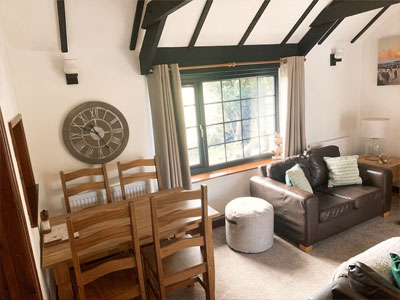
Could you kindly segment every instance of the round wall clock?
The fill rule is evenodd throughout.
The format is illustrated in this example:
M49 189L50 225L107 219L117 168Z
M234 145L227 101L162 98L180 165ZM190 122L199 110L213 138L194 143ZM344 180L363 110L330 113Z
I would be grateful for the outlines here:
M64 122L62 131L64 143L71 154L78 159L89 164L101 164L113 160L123 151L127 144L129 136L129 131L127 122L121 112L111 105L100 101L91 101L82 104L74 108L67 116Z

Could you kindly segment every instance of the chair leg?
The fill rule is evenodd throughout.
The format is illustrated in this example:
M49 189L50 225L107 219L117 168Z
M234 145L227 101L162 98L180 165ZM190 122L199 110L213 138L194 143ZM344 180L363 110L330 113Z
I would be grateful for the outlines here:
M205 284L204 290L205 288L206 299L209 300L210 300L210 288L208 272L206 272L202 274L203 276L202 275L203 279L203 283Z
M166 290L164 285L159 284L160 299L162 300L166 300Z

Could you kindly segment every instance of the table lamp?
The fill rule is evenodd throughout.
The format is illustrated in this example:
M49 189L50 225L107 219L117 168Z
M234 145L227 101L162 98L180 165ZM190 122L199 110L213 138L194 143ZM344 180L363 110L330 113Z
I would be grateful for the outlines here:
M378 155L382 153L382 148L379 141L385 137L386 129L388 118L362 118L361 134L363 137L368 138L366 145L366 155L367 155L366 159L370 160L374 160L379 161Z

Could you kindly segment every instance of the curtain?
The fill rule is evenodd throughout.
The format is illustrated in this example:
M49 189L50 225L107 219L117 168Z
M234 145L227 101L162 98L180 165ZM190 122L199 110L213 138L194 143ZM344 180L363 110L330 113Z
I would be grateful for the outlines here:
M180 75L178 65L175 64L170 66L166 65L158 65L153 67L153 73L147 76L152 118L155 152L159 159L161 177L164 189L176 187L182 187L186 189L191 189L191 178L187 147L186 134L182 96Z
M281 115L287 118L282 118L281 131L284 135L284 147L283 156L287 157L303 153L306 148L305 123L305 84L304 61L303 55L298 57L286 57L287 63L281 63L280 70L280 101Z

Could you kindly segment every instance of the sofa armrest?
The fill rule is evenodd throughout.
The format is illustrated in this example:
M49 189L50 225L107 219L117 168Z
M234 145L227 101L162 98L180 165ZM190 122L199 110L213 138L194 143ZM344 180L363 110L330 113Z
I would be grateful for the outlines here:
M390 211L391 207L392 191L392 180L393 176L391 170L382 167L374 166L368 164L362 163L358 163L359 170L361 179L362 177L363 184L368 185L374 186L380 188L382 192L384 200L384 204L383 208L381 212L382 213Z
M352 289L349 284L347 278L343 277L336 281L328 284L316 294L309 299L314 300L333 300L338 299L342 300L347 299L362 300L366 300L367 298L361 295Z
M253 176L250 180L250 192L252 196L262 198L269 202L274 207L275 231L290 239L299 243L305 246L311 245L316 239L318 229L319 217L319 203L316 195L297 188L292 187L267 177Z

